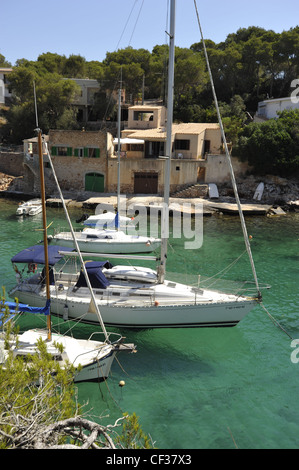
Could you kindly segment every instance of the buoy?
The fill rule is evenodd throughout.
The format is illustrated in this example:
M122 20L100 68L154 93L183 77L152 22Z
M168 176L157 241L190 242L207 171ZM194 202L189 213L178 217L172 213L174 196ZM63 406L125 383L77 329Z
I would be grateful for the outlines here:
M159 302L157 301L156 300L154 304L156 307L159 306Z
M119 383L120 388L121 387L125 386L125 381L121 380Z

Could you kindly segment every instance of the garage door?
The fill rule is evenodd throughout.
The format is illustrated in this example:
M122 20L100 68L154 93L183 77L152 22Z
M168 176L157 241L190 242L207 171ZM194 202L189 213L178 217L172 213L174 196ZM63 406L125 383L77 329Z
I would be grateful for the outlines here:
M158 174L156 173L135 173L134 178L134 193L137 194L157 194L158 192Z
M87 191L100 192L104 192L105 187L104 180L104 175L103 175L96 173L87 173L85 176L85 190Z

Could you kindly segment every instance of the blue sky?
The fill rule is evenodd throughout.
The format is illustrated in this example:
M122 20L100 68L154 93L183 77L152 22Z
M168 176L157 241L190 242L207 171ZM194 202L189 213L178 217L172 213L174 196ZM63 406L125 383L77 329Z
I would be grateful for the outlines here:
M89 61L94 60L102 61L107 53L129 46L137 49L144 48L152 52L153 46L166 43L167 8L168 0L84 0L51 0L47 2L36 0L7 0L1 4L0 52L13 66L17 59L25 58L29 60L36 60L41 53L52 52L62 55L79 54ZM258 26L280 32L299 25L299 0L208 0L196 0L204 36L218 43L226 39L228 34L236 31L241 27ZM177 0L176 45L182 47L189 47L200 39L194 4L194 0Z

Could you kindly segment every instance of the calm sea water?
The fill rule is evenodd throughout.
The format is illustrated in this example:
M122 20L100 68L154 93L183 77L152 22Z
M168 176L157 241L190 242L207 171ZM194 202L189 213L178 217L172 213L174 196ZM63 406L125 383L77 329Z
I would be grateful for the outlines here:
M291 363L291 340L283 330L276 326L261 307L257 307L234 329L210 329L122 331L128 341L137 344L138 354L118 356L120 363L114 362L111 376L106 384L88 383L78 385L79 402L86 403L86 410L92 418L103 416L103 423L112 423L125 412L136 413L144 432L151 435L158 449L229 449L237 447L243 449L285 449L299 447L299 364ZM290 214L280 218L246 217L248 233L253 236L252 250L260 283L271 284L272 289L264 291L263 304L293 339L299 338L299 310L298 306L299 214ZM179 278L182 282L197 278L197 273L211 277L232 263L231 271L224 277L236 280L252 280L248 258L244 255L237 264L232 264L244 251L244 244L238 217L204 217L204 235L202 248L195 250L183 250L182 239L171 239L167 266L170 278ZM0 282L9 290L14 284L15 278L10 259L16 252L42 239L41 216L18 219L15 215L17 201L0 199ZM48 223L65 225L63 209L48 208L47 213ZM21 327L41 326L42 320L29 316L21 320ZM93 329L85 325L74 328L74 334L88 337ZM69 213L73 222L81 215L82 211L74 209ZM120 389L119 380L125 380L126 385ZM60 321L57 326L65 330L66 326Z

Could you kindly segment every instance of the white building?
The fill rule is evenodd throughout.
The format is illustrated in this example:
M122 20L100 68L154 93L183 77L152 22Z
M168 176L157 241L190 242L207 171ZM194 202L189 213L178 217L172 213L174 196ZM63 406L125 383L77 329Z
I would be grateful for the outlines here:
M11 94L8 85L8 81L7 76L11 73L13 69L11 68L0 68L0 104L5 104L7 101L11 96Z
M299 102L295 102L299 100L295 100L291 97L287 97L285 98L281 98L266 100L258 103L258 110L254 120L257 122L263 120L271 119L279 117L277 113L286 110L299 109Z
M71 79L74 81L80 86L80 92L75 98L72 104L76 106L78 109L79 114L78 119L81 122L86 122L90 120L90 115L92 111L92 108L95 102L95 94L100 91L100 86L97 80L85 79Z

